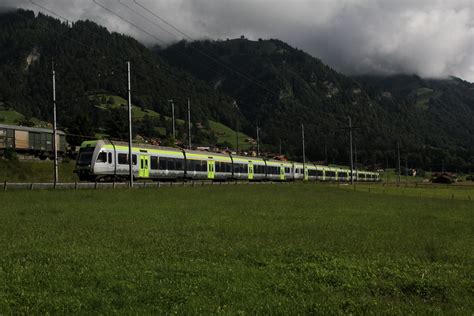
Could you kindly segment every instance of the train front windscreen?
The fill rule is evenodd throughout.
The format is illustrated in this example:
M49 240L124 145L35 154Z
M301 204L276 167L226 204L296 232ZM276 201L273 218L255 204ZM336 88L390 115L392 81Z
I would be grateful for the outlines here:
M82 148L80 149L77 161L77 165L80 166L86 166L91 165L93 153L94 151L94 147L89 147L87 148Z

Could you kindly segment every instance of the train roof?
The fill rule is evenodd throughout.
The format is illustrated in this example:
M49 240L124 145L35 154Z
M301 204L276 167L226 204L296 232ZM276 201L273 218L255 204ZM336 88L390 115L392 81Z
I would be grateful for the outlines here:
M259 157L246 156L236 155L232 155L233 160L238 163L239 162L248 162L265 163L263 158Z
M52 134L53 132L53 130L52 129L42 128L31 127L23 126L12 125L4 124L0 124L0 129L12 129L20 131L24 131L40 133L47 133ZM57 134L61 135L65 135L66 134L62 131L60 130L57 130Z

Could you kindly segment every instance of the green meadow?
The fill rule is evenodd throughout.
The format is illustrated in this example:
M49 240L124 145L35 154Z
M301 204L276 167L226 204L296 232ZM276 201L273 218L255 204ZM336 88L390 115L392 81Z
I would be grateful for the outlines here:
M377 193L318 184L276 184L272 185L221 185L198 187L123 190L15 191L0 192L0 314L98 314L122 313L127 314L173 313L186 314L416 314L473 314L474 306L474 202L426 195Z

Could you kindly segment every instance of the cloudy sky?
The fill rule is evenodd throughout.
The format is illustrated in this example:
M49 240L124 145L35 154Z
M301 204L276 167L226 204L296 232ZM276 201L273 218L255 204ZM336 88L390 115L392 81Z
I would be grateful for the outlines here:
M91 19L115 31L132 35L147 43L169 43L181 39L182 35L159 20L144 8L164 18L179 29L196 39L203 38L225 39L244 35L249 39L268 38L278 38L319 58L334 68L347 74L376 73L380 74L403 73L415 73L425 77L445 77L453 74L474 83L474 0L32 0L36 3L70 20ZM21 7L44 11L27 0L0 0L0 7ZM138 29L97 5L95 1L135 24L143 30Z

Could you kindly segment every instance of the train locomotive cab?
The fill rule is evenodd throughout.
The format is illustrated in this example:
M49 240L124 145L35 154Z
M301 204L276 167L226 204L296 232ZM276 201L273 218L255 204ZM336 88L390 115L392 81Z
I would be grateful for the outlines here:
M79 151L76 163L76 167L74 171L78 176L80 181L94 181L95 177L93 173L93 158L94 158L98 141L86 141L82 143Z

